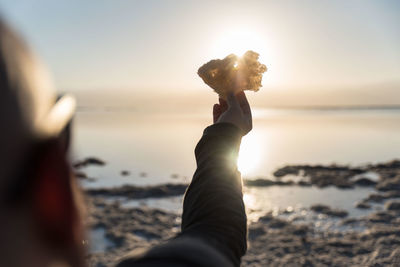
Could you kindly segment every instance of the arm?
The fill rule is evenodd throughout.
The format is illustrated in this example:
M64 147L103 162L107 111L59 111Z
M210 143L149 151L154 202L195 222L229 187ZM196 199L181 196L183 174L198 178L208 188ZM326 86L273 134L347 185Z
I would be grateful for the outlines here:
M236 164L241 138L251 130L251 111L243 92L235 96L229 96L228 103L220 99L220 104L214 105L214 125L205 129L204 133L195 150L197 165L197 169L185 196L182 219L182 232L175 238L162 245L157 246L145 251L136 251L128 255L117 267L141 266L239 266L241 258L246 251L246 216L242 196L242 182Z
M246 217L242 195L242 182L236 164L241 138L245 134L251 130L252 126L251 111L244 93L243 92L236 96L230 95L227 103L222 100L214 106L214 125L205 129L204 133L195 150L197 165L197 169L185 196L182 220L182 234L196 235L218 250L236 266L240 265L240 259L246 251Z
M246 250L246 218L244 206L242 198L242 184L240 174L237 170L236 163L241 137L240 129L233 125L228 123L220 123L207 127L202 138L198 144L195 151L197 164L197 169L185 196L182 219L182 233L200 238L217 250L230 260L235 266L239 266L241 256L243 256Z

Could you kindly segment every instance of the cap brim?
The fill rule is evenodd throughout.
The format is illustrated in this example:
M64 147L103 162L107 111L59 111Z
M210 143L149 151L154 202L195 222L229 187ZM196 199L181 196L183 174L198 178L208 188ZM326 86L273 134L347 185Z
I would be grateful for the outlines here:
M44 139L48 138L57 137L68 124L71 120L76 110L76 100L72 95L66 94L61 97L55 104L52 108L42 120L36 124L36 133L38 138Z

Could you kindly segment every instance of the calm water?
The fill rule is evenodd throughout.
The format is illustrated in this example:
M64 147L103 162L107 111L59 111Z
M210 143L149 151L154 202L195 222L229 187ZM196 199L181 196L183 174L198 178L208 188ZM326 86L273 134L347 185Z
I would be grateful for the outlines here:
M239 167L244 178L269 177L276 168L289 164L363 164L371 162L385 161L397 158L400 153L400 110L353 110L349 111L277 110L254 110L254 130L243 139L239 161ZM107 165L103 167L91 167L85 170L91 176L97 179L97 182L84 184L92 187L117 185L126 183L141 184L150 184L189 181L195 169L195 164L193 150L205 127L210 124L210 118L202 114L145 114L130 112L79 112L75 121L75 137L74 158L82 158L88 156L96 156L106 161ZM130 176L121 176L122 169L130 172Z
M281 214L284 211L298 215L311 206L317 204L323 204L338 208L346 209L352 217L358 217L368 214L370 210L357 209L354 204L362 199L374 190L367 188L358 188L355 190L342 190L332 187L320 189L313 187L309 187L287 186L283 187L279 186L272 186L270 187L253 187L244 189L244 200L246 207L249 221L256 221L260 216L265 215L266 211L271 211L275 215ZM183 196L175 196L177 197L159 198L152 198L144 200L127 200L123 198L118 199L124 207L140 207L145 206L155 208L159 208L171 212L176 212L180 214L182 211ZM375 204L374 209L378 209L384 205Z
M400 153L400 110L315 111L254 110L254 130L243 139L239 161L239 166L244 178L270 177L276 168L289 164L328 164L335 163L356 165L389 160L397 158ZM144 114L132 112L79 112L75 121L74 145L73 153L75 160L90 156L96 156L108 162L104 167L90 167L83 170L91 177L95 178L96 182L82 182L85 187L113 186L127 183L141 185L171 182L189 182L195 168L193 150L205 127L210 124L210 118L202 114ZM254 221L260 216L270 211L274 213L285 210L292 211L287 216L310 222L323 231L328 229L343 230L338 220L317 215L305 208L320 203L347 210L351 216L362 216L372 211L354 209L354 204L367 196L373 189L340 190L332 187L323 189L296 187L272 187L265 188L245 188L244 196L249 220ZM182 196L166 198L131 201L119 199L123 205L128 207L147 206L159 208L172 212L182 212ZM100 243L100 247L93 247L93 251L101 251L111 244L95 241L105 237L102 229L94 229L91 240ZM122 169L131 172L128 176L121 176ZM373 209L381 209L383 205L376 205Z

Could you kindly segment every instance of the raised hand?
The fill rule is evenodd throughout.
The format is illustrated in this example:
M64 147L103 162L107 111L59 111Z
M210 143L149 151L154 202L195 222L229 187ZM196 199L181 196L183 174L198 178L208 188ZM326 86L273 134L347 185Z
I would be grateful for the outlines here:
M251 109L246 97L245 93L242 91L235 95L232 93L227 96L227 101L220 98L219 100L219 104L215 104L213 107L213 119L214 123L230 123L236 126L241 130L243 135L245 135L252 130L252 118Z

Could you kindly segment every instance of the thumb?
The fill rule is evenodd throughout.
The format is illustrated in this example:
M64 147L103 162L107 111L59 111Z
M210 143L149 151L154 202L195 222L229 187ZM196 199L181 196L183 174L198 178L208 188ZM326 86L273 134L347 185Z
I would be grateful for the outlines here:
M234 93L233 92L229 92L227 96L227 102L229 107L239 108L240 106L240 105Z

